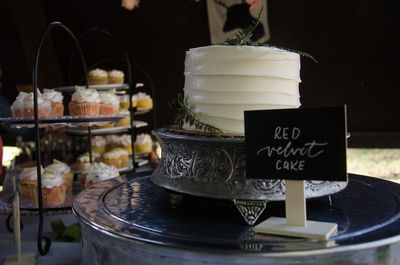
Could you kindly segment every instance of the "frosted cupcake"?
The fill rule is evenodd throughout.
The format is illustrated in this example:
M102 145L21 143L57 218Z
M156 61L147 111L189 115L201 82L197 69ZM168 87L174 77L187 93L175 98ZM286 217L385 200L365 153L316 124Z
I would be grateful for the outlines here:
M69 109L70 115L74 116L91 115L100 115L100 99L99 94L96 90L91 88L87 89L83 87L76 87L76 90L72 96L71 101L69 104Z
M65 201L66 190L66 186L64 178L60 172L56 172L49 170L44 170L41 183L42 185L42 198L43 206L56 206L64 203ZM35 194L35 202L38 206L38 197L36 192Z
M95 152L101 154L105 153L106 149L106 141L104 137L102 136L94 136L93 138L92 136L91 142L92 152Z
M134 148L135 152L140 153L145 152L147 153L152 151L152 140L150 135L148 134L138 134L134 143Z
M147 94L143 92L139 92L139 93L133 95L132 98L132 102L136 102L136 105L137 109L149 109L153 108L153 101L151 97Z
M99 162L101 163L95 163L83 174L82 179L83 184L84 188L86 188L96 183L117 177L119 176L119 173L117 168L113 165L109 165Z
M124 109L128 110L129 108L129 103L130 105L129 98L129 94L125 94L123 95L119 95L118 98L119 96L120 105L120 109ZM132 102L132 104L135 104L134 106L131 107L136 107L136 102Z
M36 166L32 167L24 168L23 170L18 177L18 186L20 194L22 199L33 200L35 196L34 194L37 192L37 167ZM43 173L43 168L42 171Z
M108 72L108 83L111 84L123 84L124 82L124 73L122 71L118 70L112 70Z
M130 126L130 123L131 119L129 110L125 109L120 109L118 113L118 114L122 114L126 115L115 124L115 127L122 126Z
M88 84L91 85L100 85L107 84L108 82L108 74L105 70L97 68L92 70L88 73Z
M125 149L128 153L130 156L132 153L131 136L132 135L124 134L119 137L119 141L121 148Z
M63 100L63 96L61 92L53 90L54 89L44 89L44 93L42 94L42 98L46 100L50 101L52 108L52 112L51 116L63 116L64 110Z
M29 93L21 92L20 92L11 106L12 114L13 117L23 117L22 112L23 103L25 98L29 96Z
M121 148L116 148L108 152L106 152L103 156L103 162L108 165L113 165L118 168L123 168L128 166L128 158L129 156L127 151Z
M76 169L82 172L84 172L89 165L90 167L90 159L89 152L86 152L86 153L79 155L77 159L76 160ZM100 154L96 152L92 152L92 162L99 162L101 158L101 156Z
M109 151L115 148L120 147L119 135L107 135L105 139L106 141L106 151Z
M99 93L100 99L100 114L103 115L113 115L118 114L119 106L120 104L118 96L115 95L115 89L113 89L108 91Z
M67 192L68 192L72 191L73 179L73 172L72 172L70 167L65 163L62 162L55 159L53 160L53 164L48 165L45 169L46 170L58 173L60 173L63 177L64 178Z
M33 117L34 115L34 93L32 92L27 95L22 97L24 98L23 99L21 108L22 112L21 115L23 117ZM39 91L37 93L38 117L46 117L51 116L51 112L52 110L51 104L49 101L44 99Z

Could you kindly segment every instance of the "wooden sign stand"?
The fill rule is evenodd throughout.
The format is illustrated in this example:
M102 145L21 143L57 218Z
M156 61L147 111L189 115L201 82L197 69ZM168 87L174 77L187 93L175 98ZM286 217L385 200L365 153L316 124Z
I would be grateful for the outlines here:
M337 224L335 223L311 221L307 220L306 213L306 204L304 180L286 180L285 188L286 188L285 208L286 214L286 218L271 217L253 228L256 233L262 233L307 238L321 240L326 240L337 232Z
M6 257L4 262L3 265L31 265L35 264L36 254L32 252L33 253L22 253L21 248L21 236L20 231L21 233L20 222L20 212L19 207L20 201L18 192L15 192L15 196L13 202L13 213L14 235L14 242L17 246L17 255L10 255Z

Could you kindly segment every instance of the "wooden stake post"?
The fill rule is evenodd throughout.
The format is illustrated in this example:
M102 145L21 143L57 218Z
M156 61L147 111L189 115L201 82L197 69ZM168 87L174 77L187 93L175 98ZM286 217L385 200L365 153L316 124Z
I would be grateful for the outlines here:
M20 203L19 192L17 191L16 190L15 195L13 202L13 214L14 242L17 246L17 255L11 255L7 256L3 264L6 265L31 265L35 264L36 253L26 253L22 254L21 247L21 241L20 214ZM15 177L13 174L13 179L14 189L15 187Z

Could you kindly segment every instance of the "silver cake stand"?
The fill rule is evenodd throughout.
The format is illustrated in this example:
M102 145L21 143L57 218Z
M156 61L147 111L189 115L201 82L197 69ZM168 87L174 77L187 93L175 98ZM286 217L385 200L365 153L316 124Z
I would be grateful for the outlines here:
M73 210L80 224L82 245L81 251L82 265L101 265L105 264L132 265L221 265L244 264L256 265L297 264L319 265L324 264L354 264L373 265L400 264L400 185L395 183L378 179L350 174L348 186L342 191L332 195L330 200L326 197L309 199L307 203L307 214L309 220L338 223L338 233L325 241L284 237L255 233L252 226L247 225L230 201L198 197L170 191L154 185L150 179L151 172L142 172L97 183L78 194L73 203ZM284 201L272 201L256 223L261 222L271 216L284 217Z
M167 129L163 128L152 131L160 142L162 150L162 156L158 167L152 175L151 180L158 186L177 192L201 197L230 200L234 203L248 225L254 224L266 207L268 201L281 201L285 199L285 181L268 179L246 179L245 166L245 150L244 137L230 136L211 136L174 129ZM330 195L342 190L346 187L347 182L311 181L305 181L306 198L312 198Z

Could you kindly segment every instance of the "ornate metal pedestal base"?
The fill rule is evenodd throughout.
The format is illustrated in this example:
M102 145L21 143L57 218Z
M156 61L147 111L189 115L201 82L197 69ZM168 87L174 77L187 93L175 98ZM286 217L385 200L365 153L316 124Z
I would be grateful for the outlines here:
M255 223L266 207L267 201L259 200L246 200L234 199L233 201L236 206L241 214L245 220L249 225L253 225Z
M218 137L170 132L165 129L153 130L153 134L161 141L162 155L159 166L152 175L152 181L158 186L182 193L196 196L229 200L233 201L249 225L253 224L265 208L265 204L269 201L285 200L285 180L258 179L247 179L245 172L245 146L243 137ZM306 181L306 198L319 197L335 193L345 188L347 184L346 182Z

